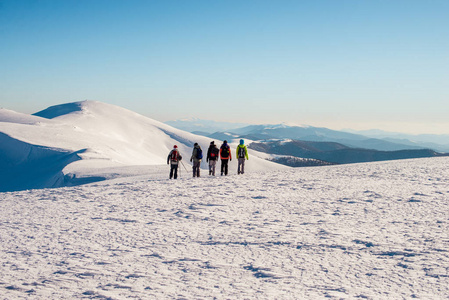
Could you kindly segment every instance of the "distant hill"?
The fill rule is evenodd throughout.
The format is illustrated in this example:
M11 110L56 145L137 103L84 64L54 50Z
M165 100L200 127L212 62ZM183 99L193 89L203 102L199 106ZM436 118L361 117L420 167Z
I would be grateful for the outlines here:
M166 123L177 128L191 132L194 132L211 138L220 140L233 138L234 139L242 138L254 141L288 139L321 142L336 142L354 148L362 148L383 151L390 151L414 149L431 149L442 152L449 151L449 146L442 145L428 142L418 142L414 140L402 139L393 139L390 137L379 137L363 135L356 132L339 131L326 128L304 125L300 126L294 125L280 124L247 125L239 127L240 124L221 122L221 123L196 119L185 119L181 121L170 121Z
M423 149L425 148L417 145L410 145L394 143L384 140L370 138L360 135L337 131L325 128L290 126L266 125L253 125L237 129L227 132L216 132L208 136L212 138L223 138L225 135L232 136L237 139L242 138L254 141L288 139L315 142L333 142L342 144L354 148L360 148L371 149L381 151L390 151L410 149Z
M167 121L164 123L176 128L193 133L198 132L209 134L219 131L226 131L231 130L237 128L248 126L250 124L244 123L239 123L219 122L211 120L205 120L194 118L187 118L185 119L180 119L171 121Z
M280 155L276 155L269 159L269 160L274 162L292 167L314 167L321 166L334 165L337 163L332 163L315 159L306 158L302 158L293 156Z
M423 149L388 151L381 151L369 149L353 148L338 143L328 142L313 142L292 140L290 141L253 142L249 146L249 148L262 152L279 155L287 155L302 158L314 159L333 164L341 164L380 161L416 158L447 156L447 154L441 154L429 149ZM292 162L290 165L295 165Z
M449 152L449 134L423 134L415 135L393 132L389 132L381 130L372 130L358 131L347 129L343 130L350 133L359 134L369 137L377 139L382 139L394 143L398 143L411 146L416 145L420 145L432 149L443 152Z
M293 167L314 166L320 166L330 164L340 164L402 159L440 156L445 154L439 153L430 147L425 147L428 143L421 144L408 140L398 140L387 138L382 139L369 137L359 134L304 125L300 126L293 126L285 124L265 124L263 125L250 125L226 131L218 131L211 134L201 133L211 139L218 140L236 141L243 138L249 143L249 148L272 155L270 160ZM440 150L445 148L440 145L436 149Z

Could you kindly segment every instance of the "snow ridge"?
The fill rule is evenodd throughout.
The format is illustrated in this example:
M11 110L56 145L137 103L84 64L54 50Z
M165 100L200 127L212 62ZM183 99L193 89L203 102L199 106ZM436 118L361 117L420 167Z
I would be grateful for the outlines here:
M76 102L74 103L70 103L53 106L41 111L34 114L34 115L45 118L50 119L51 119L64 115L77 112L83 110L83 102Z

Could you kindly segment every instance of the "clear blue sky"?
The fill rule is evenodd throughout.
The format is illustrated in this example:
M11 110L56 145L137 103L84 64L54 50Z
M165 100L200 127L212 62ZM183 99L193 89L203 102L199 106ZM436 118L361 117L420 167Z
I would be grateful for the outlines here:
M334 128L368 129L373 128L416 133L449 133L449 0L375 0L245 1L67 0L0 0L0 106L20 112L32 113L52 105L88 99L119 105L161 121L186 117L255 123L272 123L287 122Z

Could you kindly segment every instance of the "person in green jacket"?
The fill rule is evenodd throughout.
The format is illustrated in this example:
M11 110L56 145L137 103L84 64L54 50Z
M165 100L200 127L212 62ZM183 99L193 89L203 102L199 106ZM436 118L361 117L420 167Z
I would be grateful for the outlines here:
M245 159L248 160L248 155L247 148L244 144L244 140L242 139L241 138L240 143L237 147L236 151L236 155L238 159L238 174L244 174Z

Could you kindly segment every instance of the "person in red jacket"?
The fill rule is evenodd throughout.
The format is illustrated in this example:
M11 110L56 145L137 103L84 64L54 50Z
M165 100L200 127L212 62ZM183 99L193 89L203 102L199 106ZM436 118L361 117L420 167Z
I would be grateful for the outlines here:
M228 162L232 160L231 151L229 145L227 144L227 140L224 140L224 141L220 148L221 168L221 175L227 175L228 173Z
M169 154L167 158L167 164L171 163L170 173L169 178L172 179L172 178L177 179L178 167L178 162L182 160L182 157L180 153L179 152L177 145L174 145L173 149Z

